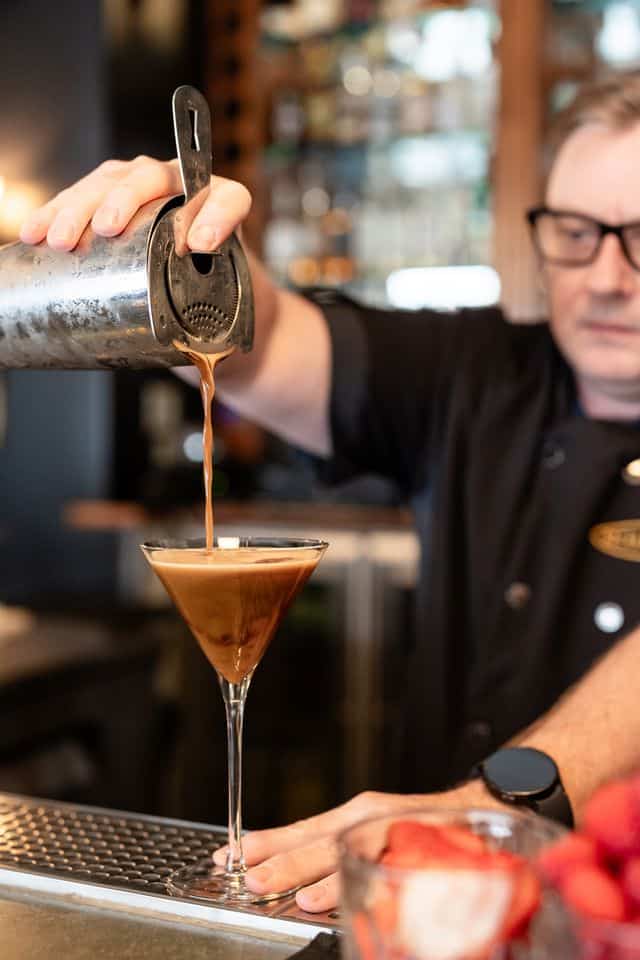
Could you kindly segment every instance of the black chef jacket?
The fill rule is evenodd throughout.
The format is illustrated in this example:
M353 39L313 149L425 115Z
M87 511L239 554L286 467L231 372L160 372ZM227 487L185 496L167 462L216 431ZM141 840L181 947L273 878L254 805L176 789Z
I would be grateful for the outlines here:
M640 622L640 565L603 555L588 544L588 530L594 523L640 516L640 488L623 477L624 466L640 456L640 431L635 424L595 421L580 414L572 372L557 349L546 324L512 325L499 309L465 310L452 314L377 310L333 294L319 301L330 327L333 350L331 421L334 454L329 470L336 480L361 472L378 472L395 480L414 510L423 556L417 635L407 681L407 729L401 788L418 791L442 788L465 776L473 764L545 712L616 640Z

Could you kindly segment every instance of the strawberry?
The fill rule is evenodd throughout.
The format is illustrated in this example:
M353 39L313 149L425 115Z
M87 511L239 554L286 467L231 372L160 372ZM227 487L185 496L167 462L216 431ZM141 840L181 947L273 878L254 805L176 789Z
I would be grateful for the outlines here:
M626 911L622 889L615 879L600 866L581 865L565 875L561 883L561 891L567 903L577 912L590 918L613 921L621 921L625 919Z
M587 804L584 817L584 831L597 842L606 854L613 857L623 859L640 853L640 803L638 803L639 788L629 781L612 781L597 790Z
M577 866L595 866L599 864L599 857L598 848L593 838L580 833L569 833L551 846L547 847L539 854L537 862L547 878L553 885L558 885L566 874Z
M397 928L398 909L396 892L392 889L387 888L385 892L381 891L376 897L371 907L371 917L376 930L382 937L391 937Z
M524 862L516 871L513 897L499 939L504 942L517 938L526 932L529 922L541 903L541 887L537 874Z
M414 821L397 821L388 829L387 846L380 860L383 865L409 869L440 865L444 866L456 863L460 866L468 864L473 860L484 855L488 850L486 840L463 828L426 824Z
M621 885L628 904L633 913L640 911L640 857L631 857L624 864L621 871L620 878Z
M474 833L465 827L447 826L440 827L441 837L448 842L451 846L472 854L484 854L489 848L485 838Z
M374 938L371 929L369 921L365 913L359 912L352 916L351 923L351 927L354 939L356 943L359 957L363 960L375 960L378 955Z

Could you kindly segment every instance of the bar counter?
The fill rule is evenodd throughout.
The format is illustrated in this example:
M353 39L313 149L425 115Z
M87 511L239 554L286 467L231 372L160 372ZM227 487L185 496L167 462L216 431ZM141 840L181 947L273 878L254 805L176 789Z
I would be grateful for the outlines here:
M253 909L222 908L166 894L166 877L182 863L201 860L224 841L224 831L215 827L0 793L0 932L3 960L45 960L62 955L67 960L127 960L131 958L188 960L224 958L228 960L286 960L321 933L332 934L338 927L336 914L305 915L291 898Z

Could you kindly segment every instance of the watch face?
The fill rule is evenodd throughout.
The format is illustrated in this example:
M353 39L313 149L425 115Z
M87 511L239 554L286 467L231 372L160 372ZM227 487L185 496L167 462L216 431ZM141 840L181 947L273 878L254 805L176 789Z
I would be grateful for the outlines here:
M531 748L505 748L498 751L483 762L482 766L485 778L499 793L516 798L524 798L543 795L552 791L558 781L558 773L554 761L544 753Z

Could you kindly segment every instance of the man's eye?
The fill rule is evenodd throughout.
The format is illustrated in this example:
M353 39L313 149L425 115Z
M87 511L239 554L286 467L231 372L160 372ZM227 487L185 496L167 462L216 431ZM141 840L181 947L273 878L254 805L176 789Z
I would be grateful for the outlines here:
M592 239L594 235L593 231L586 228L564 226L560 225L559 230L559 234L564 239L571 242L580 242L590 240Z

